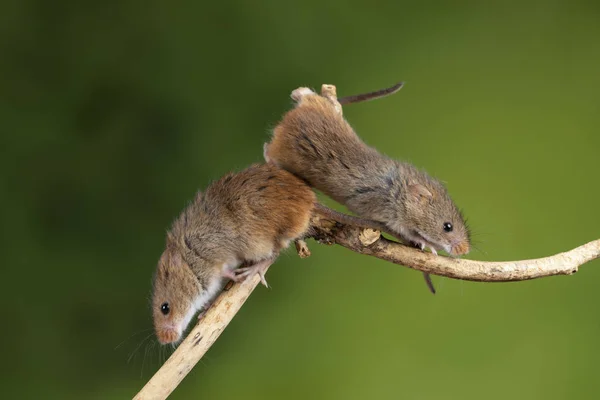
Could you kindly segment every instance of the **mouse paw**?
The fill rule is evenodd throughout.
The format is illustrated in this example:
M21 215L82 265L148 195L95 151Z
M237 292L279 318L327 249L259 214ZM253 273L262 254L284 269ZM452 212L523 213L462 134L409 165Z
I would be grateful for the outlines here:
M264 143L263 148L263 157L266 163L270 163L271 161L270 157L268 155L268 147L269 143Z
M239 280L244 280L251 276L255 274L259 275L261 282L264 286L268 288L269 286L266 280L265 275L267 268L272 264L273 260L269 259L268 260L264 260L247 267L242 267L235 270L236 275Z
M300 258L305 258L310 257L311 253L306 242L302 239L299 239L295 240L295 246L298 254Z
M430 245L427 245L427 244L423 242L419 243L413 242L414 247L416 247L425 252L428 247L430 251L433 255L438 255L438 254L435 248Z
M212 306L214 302L214 298L213 300L204 305L200 310L198 314L197 319L200 320L204 317L207 312ZM230 281L229 283L231 283Z
M238 282L239 282L246 278L240 276L240 275L230 270L226 269L221 272L221 276L224 278L230 279L231 281ZM239 271L241 269L239 269L235 271Z
M316 94L315 93L315 92L308 88L304 87L302 87L295 89L291 94L291 98L296 102L300 102L302 98L308 95Z

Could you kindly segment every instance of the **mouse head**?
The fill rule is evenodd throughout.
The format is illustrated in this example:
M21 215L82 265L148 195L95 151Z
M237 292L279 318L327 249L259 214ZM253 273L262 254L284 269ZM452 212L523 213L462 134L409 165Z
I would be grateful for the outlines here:
M443 186L440 182L429 181L427 185L419 183L413 183L408 185L406 196L405 222L404 226L409 228L408 236L416 243L430 247L436 250L443 250L454 256L467 254L470 249L470 242L469 231L463 217Z
M188 264L184 261L180 251L173 246L168 246L160 258L154 280L152 303L155 332L159 341L163 344L178 342L181 338L183 332L197 310L195 305L195 301L201 293L202 288Z

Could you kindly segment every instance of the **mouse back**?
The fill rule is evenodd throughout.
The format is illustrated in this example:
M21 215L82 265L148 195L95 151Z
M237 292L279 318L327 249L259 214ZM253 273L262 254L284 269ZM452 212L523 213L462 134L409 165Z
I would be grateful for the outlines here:
M311 188L301 179L289 172L281 169L272 164L255 164L240 172L229 174L215 182L206 190L204 198L208 212L213 214L242 247L241 251L249 258L255 258L270 251L277 252L292 240L306 233L316 198Z
M349 188L359 188L376 172L382 173L390 168L393 162L365 144L361 140L329 99L313 93L302 97L295 108L287 112L273 131L271 141L265 145L265 158L304 179L311 185L342 204L348 203Z

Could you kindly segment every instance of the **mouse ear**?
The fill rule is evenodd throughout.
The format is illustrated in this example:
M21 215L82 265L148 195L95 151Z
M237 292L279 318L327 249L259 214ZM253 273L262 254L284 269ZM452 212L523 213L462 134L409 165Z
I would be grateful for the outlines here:
M168 245L162 255L161 254L160 262L166 266L178 266L184 263L183 258L180 252L172 245Z
M172 265L179 266L183 264L183 259L179 251L172 251L170 260Z
M168 251L167 249L163 251L159 260L159 265L166 265L168 261Z
M420 184L410 184L408 187L408 192L411 197L415 200L422 201L429 201L433 196L432 194L427 188Z

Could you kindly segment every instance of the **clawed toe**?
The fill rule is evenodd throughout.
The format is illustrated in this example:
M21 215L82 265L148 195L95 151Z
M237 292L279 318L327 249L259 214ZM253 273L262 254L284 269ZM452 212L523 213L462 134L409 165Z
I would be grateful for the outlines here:
M243 267L235 270L235 274L238 280L243 280L249 277L254 272L254 268L250 267Z
M259 275L261 283L266 287L269 287L265 277L265 273L267 268L270 264L270 262L263 261L247 267L243 267L239 268L232 272L235 277L235 281L237 282L242 281L255 274Z
M235 282L238 282L244 279L244 278L230 270L226 270L222 271L222 276Z
M260 271L258 271L257 274L259 275L261 282L265 287L269 288L269 286L267 282L265 277L264 272Z

